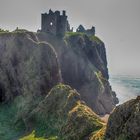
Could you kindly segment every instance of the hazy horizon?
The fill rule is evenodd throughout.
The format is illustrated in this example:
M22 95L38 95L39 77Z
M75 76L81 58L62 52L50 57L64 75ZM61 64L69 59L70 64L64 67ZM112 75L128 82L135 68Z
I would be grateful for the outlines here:
M140 21L140 15L139 17L140 9L140 0L108 0L104 1L100 0L87 0L85 1L77 0L76 4L74 0L69 1L67 0L58 0L60 1L52 0L13 0L9 2L9 0L0 0L0 28L8 29L9 30L13 30L17 27L27 29L33 31L37 31L40 27L41 23L41 13L48 12L49 9L62 11L63 9L67 11L68 19L72 27L77 28L79 24L84 25L87 29L94 25L96 28L96 35L103 40L106 46L108 63L109 73L115 75L119 74L124 75L140 75L140 67L139 63L140 57L140 47L139 43L140 37L140 27L139 29Z

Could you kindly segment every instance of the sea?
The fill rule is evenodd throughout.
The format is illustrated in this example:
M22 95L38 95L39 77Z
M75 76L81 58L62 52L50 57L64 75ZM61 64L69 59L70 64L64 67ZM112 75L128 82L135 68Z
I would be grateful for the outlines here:
M119 104L121 104L131 99L135 99L139 94L140 96L140 77L133 76L123 75L111 75L110 77L110 81L113 91L115 91L119 100Z

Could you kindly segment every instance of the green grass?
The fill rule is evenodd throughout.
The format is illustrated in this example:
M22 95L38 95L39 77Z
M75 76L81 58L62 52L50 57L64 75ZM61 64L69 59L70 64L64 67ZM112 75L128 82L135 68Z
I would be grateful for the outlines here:
M85 35L85 33L77 32L68 32L67 31L66 36L74 36L83 35L81 36Z
M95 72L95 74L98 80L101 90L104 90L104 83L103 82L107 80L103 77L103 76L101 72L102 71L97 71L99 72Z
M59 130L62 126L62 125L64 122L63 118L61 121L60 117L58 120L57 117L58 116L51 116L47 118L47 122L42 118L38 116L36 119L36 125L35 132L36 130L36 135L40 137L40 136L49 137L53 136L58 135L60 130Z
M2 29L0 27L0 33L8 33L10 31Z
M23 126L23 122L19 122L18 125L15 125L15 120L16 108L14 104L1 104L0 107L0 140L11 140L18 137L22 134L25 129L24 124Z
M15 33L21 33L30 32L28 30L24 29L19 29L18 27L12 32Z
M34 130L32 133L22 138L19 139L22 140L58 140L57 137L57 136L50 137L46 139L42 137L36 137L35 132Z
M95 43L99 44L103 42L96 36L94 35L90 37L91 40L97 42Z
M93 132L90 137L89 140L105 140L105 137L104 137L106 129L106 126L103 126L100 130Z

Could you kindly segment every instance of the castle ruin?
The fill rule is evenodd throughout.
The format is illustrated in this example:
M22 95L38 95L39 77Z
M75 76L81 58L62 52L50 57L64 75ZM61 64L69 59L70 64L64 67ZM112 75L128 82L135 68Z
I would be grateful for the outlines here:
M66 11L64 10L63 10L61 15L60 11L55 11L54 13L50 8L49 13L43 13L41 16L41 30L37 30L39 31L54 35L55 36L62 37L64 36L66 32L73 32L73 28L71 29L70 30L70 25L67 19ZM86 29L81 25L77 28L76 32L79 32L84 33L90 36L95 35L95 27L93 27L90 29Z
M57 36L63 37L67 31L70 31L70 26L67 19L66 13L67 12L63 10L62 14L61 16L60 11L56 11L54 12L50 9L48 14L46 13L42 14L41 21L41 32L43 32L51 34Z
M79 26L76 31L77 32L85 33L90 36L95 35L95 27L92 26L91 29L86 29L82 26L84 25L79 25Z

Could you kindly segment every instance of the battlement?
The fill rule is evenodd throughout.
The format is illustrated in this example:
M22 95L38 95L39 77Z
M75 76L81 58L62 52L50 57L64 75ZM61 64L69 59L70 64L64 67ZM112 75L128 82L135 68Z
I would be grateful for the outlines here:
M44 32L49 33L56 36L61 36L61 37L65 35L65 32L70 31L70 26L67 19L66 13L67 12L63 10L61 15L60 11L57 11L53 12L50 8L49 13L46 13L42 14L41 21L42 19L41 26L41 32Z

